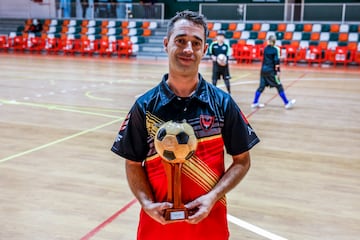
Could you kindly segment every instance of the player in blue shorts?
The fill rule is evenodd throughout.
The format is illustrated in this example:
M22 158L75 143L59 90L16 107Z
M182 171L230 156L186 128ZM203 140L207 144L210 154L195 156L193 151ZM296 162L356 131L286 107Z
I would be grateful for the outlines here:
M280 81L280 49L275 45L276 41L276 36L271 35L268 40L268 45L265 47L264 52L261 70L261 74L260 83L258 88L255 93L255 97L251 106L253 108L259 108L264 107L264 104L259 103L260 94L264 91L265 87L275 87L283 101L286 109L291 109L297 100L294 99L288 100L285 93L282 83Z

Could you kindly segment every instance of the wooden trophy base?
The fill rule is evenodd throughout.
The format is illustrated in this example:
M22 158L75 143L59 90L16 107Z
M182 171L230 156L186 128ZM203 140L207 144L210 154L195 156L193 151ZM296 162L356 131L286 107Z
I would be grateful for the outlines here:
M189 214L188 215L188 210L185 208L172 208L170 209L166 209L165 212L165 217L166 221L181 221L187 219Z

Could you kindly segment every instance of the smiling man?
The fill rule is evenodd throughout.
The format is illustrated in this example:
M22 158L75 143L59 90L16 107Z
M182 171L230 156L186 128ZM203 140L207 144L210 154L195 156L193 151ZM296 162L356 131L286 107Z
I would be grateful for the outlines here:
M140 217L137 236L137 240L207 240L211 239L222 240L229 240L229 234L226 215L227 207L225 194L235 187L244 178L250 167L250 157L249 150L260 141L237 105L229 94L207 82L198 71L201 60L209 47L206 43L207 31L207 25L203 16L191 11L178 12L169 22L167 35L164 39L164 48L168 55L169 71L158 85L137 99L120 128L118 135L112 147L112 151L125 159L127 178L131 190L141 205ZM154 146L155 134L161 125L169 121L182 122L186 121L194 130L198 142L195 154L183 165L181 173L181 200L190 214L187 218L175 221L167 221L164 216L165 210L173 207L173 203L167 201L167 178L161 158ZM226 169L224 160L225 156L225 149L227 154L232 155L233 163Z

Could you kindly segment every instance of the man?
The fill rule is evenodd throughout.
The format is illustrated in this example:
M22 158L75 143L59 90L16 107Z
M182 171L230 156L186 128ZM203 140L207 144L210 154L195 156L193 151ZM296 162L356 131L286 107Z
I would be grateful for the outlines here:
M29 33L41 33L43 29L43 26L41 22L37 19L33 19L33 21L28 30Z
M126 19L130 17L129 15L132 14L132 3L131 5L132 0L116 0L117 3L116 8L116 17L119 19Z
M144 12L144 18L146 19L150 19L155 18L155 3L158 1L154 0L140 0L140 4L143 6Z
M250 166L250 159L249 150L260 141L231 96L207 82L198 71L200 62L207 50L206 38L207 34L207 25L203 16L191 11L182 11L171 19L168 26L167 35L164 39L164 47L169 59L169 71L158 85L137 99L123 123L111 150L126 159L126 167L127 179L131 190L141 205L141 210L137 236L138 240L206 240L204 239L229 240L229 235L226 214L226 201L225 194L235 187L245 176ZM165 220L164 215L165 209L172 208L173 203L167 201L167 177L161 159L154 147L154 139L157 129L164 123L170 121L185 121L193 126L198 142L198 147L194 155L183 165L181 175L182 201L190 213L188 219L174 222ZM225 170L224 158L224 146L228 154L232 155L233 163Z
M222 77L225 83L225 85L229 94L231 93L230 88L230 80L231 78L229 72L229 65L228 65L230 46L224 42L225 38L225 32L223 31L219 31L217 35L216 40L211 43L209 49L209 53L213 62L212 75L212 81L213 85L217 86L217 81ZM226 56L226 60L223 64L219 65L218 58L221 54Z
M283 101L286 109L291 109L296 101L295 99L289 100L287 98L284 89L280 80L280 52L279 47L275 46L276 42L276 36L271 35L268 40L268 44L264 50L261 71L260 83L258 88L255 93L255 97L251 106L253 108L260 108L266 105L259 103L260 94L264 91L265 87L275 87Z

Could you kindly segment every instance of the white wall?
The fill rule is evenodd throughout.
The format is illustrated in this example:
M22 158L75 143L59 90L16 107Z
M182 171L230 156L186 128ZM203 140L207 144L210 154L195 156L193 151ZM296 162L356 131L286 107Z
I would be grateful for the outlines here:
M56 9L55 0L45 0L40 4L34 2L30 0L0 0L0 18L52 18L56 17Z

